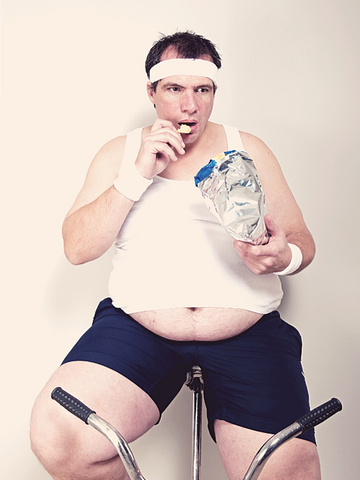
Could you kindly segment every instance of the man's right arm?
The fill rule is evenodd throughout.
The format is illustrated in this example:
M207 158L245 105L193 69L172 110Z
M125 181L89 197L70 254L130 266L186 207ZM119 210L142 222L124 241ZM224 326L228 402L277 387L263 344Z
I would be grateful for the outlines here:
M118 137L104 145L95 157L90 167L83 187L63 223L63 230L64 248L66 256L71 263L78 265L97 259L109 249L115 240L134 202L121 193L114 187L114 183L119 174L120 169L125 150L126 137ZM182 138L170 121L157 119L149 132L142 137L141 146L135 164L140 175L150 180L165 169L170 161L177 161L176 152L181 155L185 152Z
M65 255L71 263L78 265L94 260L104 254L113 243L134 202L117 191L113 185L118 175L125 148L126 137L119 137L112 140L103 146L95 157L89 168L84 185L64 221L63 226L63 235Z

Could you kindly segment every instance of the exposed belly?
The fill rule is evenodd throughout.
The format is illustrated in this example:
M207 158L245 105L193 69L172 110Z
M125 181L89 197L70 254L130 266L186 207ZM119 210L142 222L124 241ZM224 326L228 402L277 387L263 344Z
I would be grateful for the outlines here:
M256 323L263 315L248 310L229 308L210 308L206 307L198 308L179 308L131 313L131 317L140 324L149 330L158 335L171 340L182 341L217 341L235 336L246 330Z

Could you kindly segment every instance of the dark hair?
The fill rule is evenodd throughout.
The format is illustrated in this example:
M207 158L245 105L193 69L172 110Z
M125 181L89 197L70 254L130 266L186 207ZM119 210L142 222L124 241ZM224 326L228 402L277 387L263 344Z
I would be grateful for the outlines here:
M150 70L153 66L160 63L162 54L170 47L174 48L177 52L179 58L187 58L196 59L206 55L210 56L217 68L221 68L221 58L214 44L209 40L200 35L190 31L183 32L177 32L171 35L162 35L160 39L154 43L147 56L145 63L145 67L146 73L149 79ZM157 82L156 82L152 86L156 91Z

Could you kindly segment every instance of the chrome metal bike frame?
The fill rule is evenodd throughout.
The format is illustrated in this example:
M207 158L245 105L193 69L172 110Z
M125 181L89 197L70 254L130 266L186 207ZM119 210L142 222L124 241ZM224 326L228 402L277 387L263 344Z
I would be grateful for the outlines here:
M201 368L197 365L192 367L191 371L188 372L187 379L185 383L193 392L193 417L192 421L193 439L193 452L192 475L192 480L200 480L201 458L202 430L202 417L203 381Z

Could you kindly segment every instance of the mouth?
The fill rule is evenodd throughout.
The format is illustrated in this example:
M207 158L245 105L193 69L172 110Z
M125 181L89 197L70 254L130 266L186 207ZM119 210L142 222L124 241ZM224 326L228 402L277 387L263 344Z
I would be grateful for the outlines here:
M181 125L185 125L189 127L190 128L190 132L188 133L191 133L197 124L197 122L186 121L182 121L178 123L180 129L181 127Z

